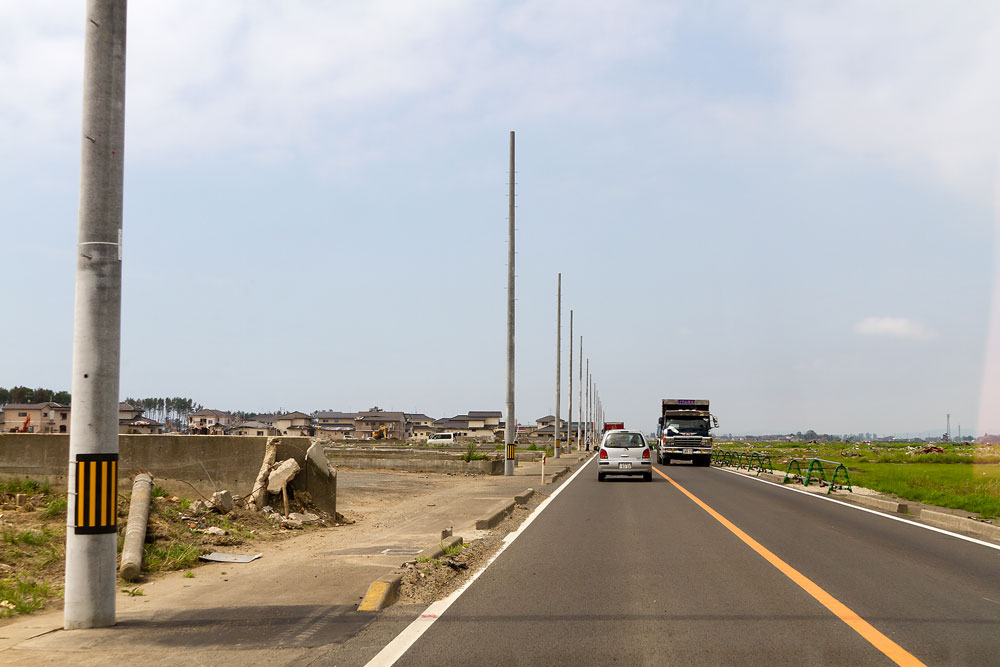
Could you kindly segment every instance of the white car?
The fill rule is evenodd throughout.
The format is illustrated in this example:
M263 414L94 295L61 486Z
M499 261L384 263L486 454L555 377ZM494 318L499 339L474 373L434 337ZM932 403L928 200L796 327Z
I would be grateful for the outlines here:
M427 442L428 445L448 445L455 444L457 441L456 434L451 432L446 432L442 433L437 433L429 435Z
M617 429L607 432L604 436L598 451L598 480L603 481L608 474L622 475L641 475L644 481L652 481L652 465L650 449L644 435L638 431Z

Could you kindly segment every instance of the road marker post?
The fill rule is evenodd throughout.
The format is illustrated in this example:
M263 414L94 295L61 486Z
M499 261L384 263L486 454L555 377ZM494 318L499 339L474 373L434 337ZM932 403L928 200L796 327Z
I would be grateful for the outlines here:
M546 455L543 453L541 472L541 483L544 487L545 481L545 473Z

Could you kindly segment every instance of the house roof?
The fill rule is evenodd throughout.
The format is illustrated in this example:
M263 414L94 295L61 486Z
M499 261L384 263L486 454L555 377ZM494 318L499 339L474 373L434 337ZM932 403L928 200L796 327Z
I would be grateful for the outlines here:
M118 407L119 411L132 411L137 410L141 412L144 409L127 402L120 402Z
M482 418L486 417L490 417L501 418L503 413L499 411L469 411L468 414L471 417Z
M44 403L26 404L6 404L3 409L6 410L35 410L52 408L59 409L69 409L70 406L63 405L55 402L42 402Z
M406 418L412 420L432 420L432 418L422 413L404 413Z
M163 424L149 418L144 417L140 415L141 416L136 416L129 419L120 419L118 424L125 425L161 426L163 426Z
M227 417L231 417L231 414L229 412L211 409L203 409L198 411L190 413L189 416L214 416L219 417L223 416Z
M296 411L294 412L290 412L275 416L275 420L292 419L300 418L313 419L310 415L300 412Z
M260 421L251 420L249 421L243 422L233 427L234 429L247 428L271 428L271 425Z
M554 415L547 415L547 416L540 418L535 421L538 423L542 423L542 424L550 422L554 422L556 418L555 417Z
M325 411L318 411L313 414L314 418L325 419L354 419L357 415L357 413L349 412Z
M405 421L405 416L403 412L390 412L383 411L379 412L359 412L356 418L358 420L387 421Z

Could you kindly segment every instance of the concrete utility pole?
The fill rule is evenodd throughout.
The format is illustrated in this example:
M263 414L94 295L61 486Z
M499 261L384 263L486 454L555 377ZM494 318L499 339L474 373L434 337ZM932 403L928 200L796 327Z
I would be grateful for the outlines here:
M555 412L554 441L554 458L559 458L561 446L559 441L560 427L561 361L561 271L558 275L557 300L557 348L556 371L556 389Z
M571 442L573 431L572 427L573 417L573 358L573 347L572 343L573 337L573 311L571 308L570 315L569 347L568 396L568 412L567 435L567 442L568 448L572 451Z
M578 401L579 405L578 410L578 419L577 434L578 448L582 451L584 446L583 423L583 355L583 338L581 334L580 339L579 370L579 376Z
M64 607L64 629L77 629L114 626L116 585L118 422L120 351L123 167L127 2L123 0L89 0L86 8L80 192L71 391L73 396L70 433Z
M515 132L510 130L508 213L508 259L507 322L507 386L505 436L505 476L513 476L517 425L514 411L515 353L515 341L514 337L515 325L515 185Z
M591 443L590 432L589 428L590 422L590 382L589 357L586 361L587 373L587 382L586 407L584 417L584 428L585 438L588 443Z

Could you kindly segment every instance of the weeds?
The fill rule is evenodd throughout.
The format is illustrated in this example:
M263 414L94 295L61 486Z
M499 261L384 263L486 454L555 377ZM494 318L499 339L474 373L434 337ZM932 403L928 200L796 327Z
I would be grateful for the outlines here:
M52 500L46 505L42 511L42 517L51 519L65 514L67 507L67 498L57 498Z
M195 578L195 574L191 571L190 570L186 572L183 574L184 578Z
M486 455L478 452L475 443L469 443L464 454L460 458L466 462L470 462L476 460L483 460L487 458Z
M444 546L443 541L440 545L444 552L448 556L458 556L462 551L464 547L464 543L457 543L451 546L447 547Z
M4 482L0 482L0 493L13 495L18 493L35 494L40 493L46 495L50 495L52 491L51 486L46 478L41 482L29 479L23 480L16 480Z
M2 532L2 539L4 543L12 545L23 544L34 546L40 546L49 542L52 538L52 533L48 526L39 531L29 530L18 531L11 528L4 528Z
M125 593L131 597L141 596L145 595L143 589L137 587L130 589L122 589L122 592Z
M152 489L151 496L152 498L163 497L169 497L169 495L162 487L156 486Z
M23 575L10 577L0 580L0 617L8 617L13 615L30 613L41 609L45 604L47 598L57 594L57 590L47 584L37 582Z
M184 569L189 568L197 562L201 552L199 547L179 542L171 542L163 546L154 543L144 545L143 569L148 572L153 572Z

